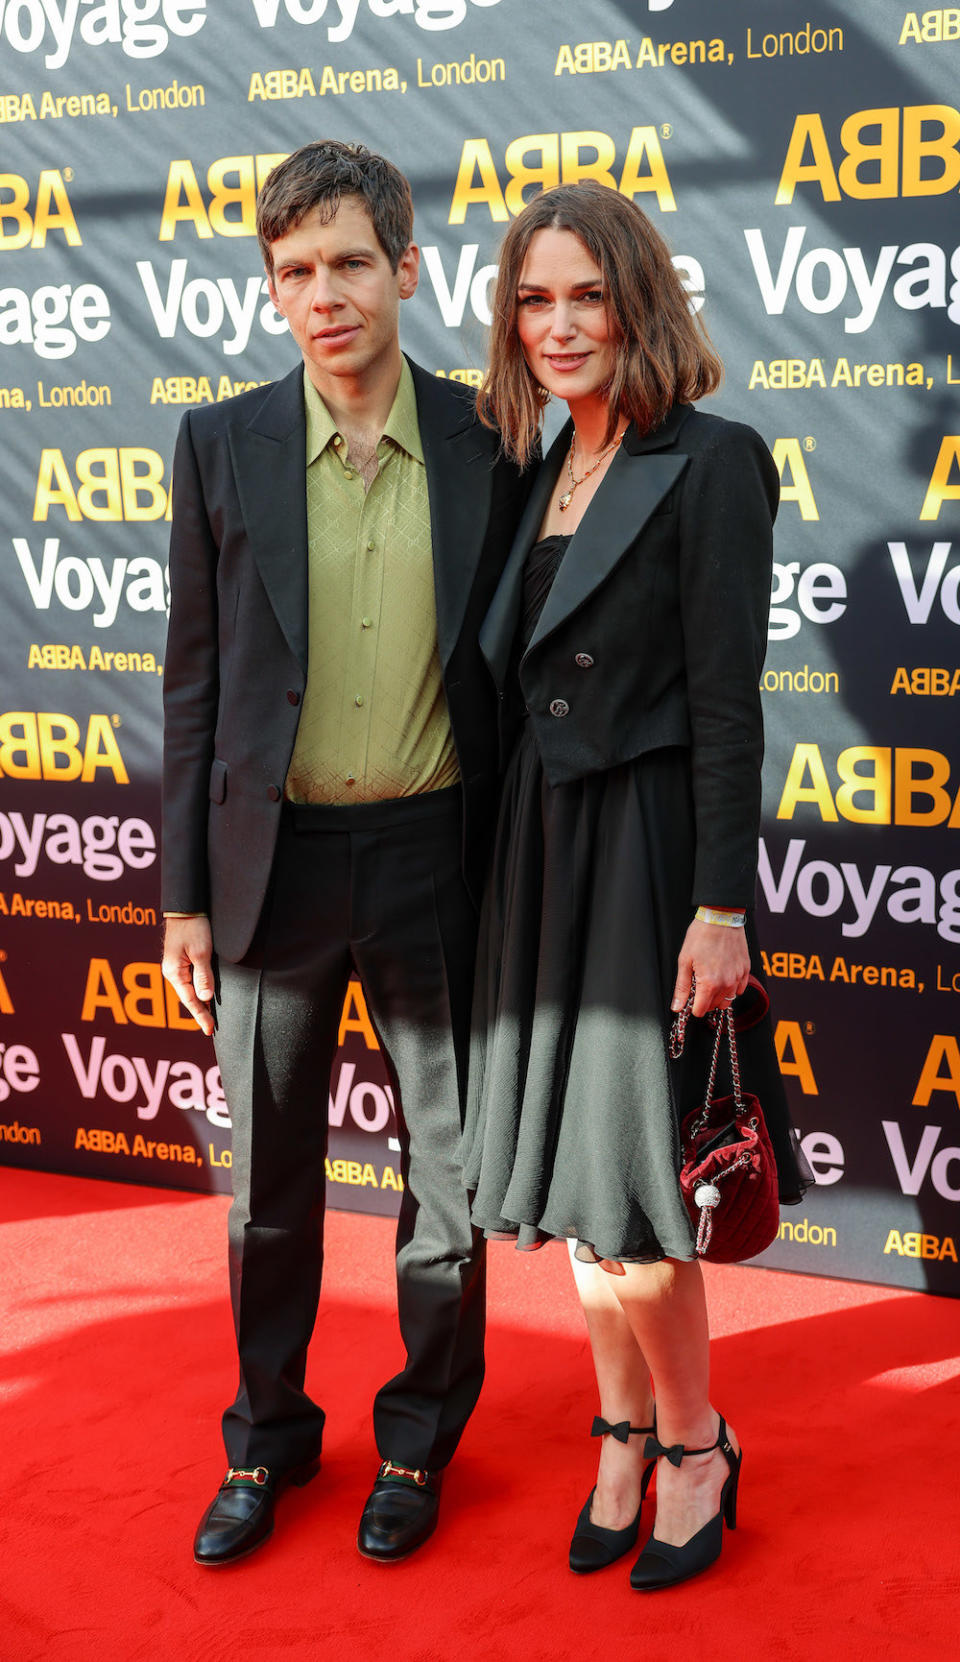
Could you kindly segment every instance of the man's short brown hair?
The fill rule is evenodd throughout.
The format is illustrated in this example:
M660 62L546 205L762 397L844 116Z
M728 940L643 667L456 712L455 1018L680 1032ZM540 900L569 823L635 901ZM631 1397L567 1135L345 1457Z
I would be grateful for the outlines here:
M257 201L257 232L266 270L273 278L272 244L296 227L311 209L320 208L321 222L327 224L336 214L343 197L359 197L365 204L381 246L395 272L413 236L413 206L409 183L403 174L384 157L361 146L334 140L317 140L304 145L271 170Z

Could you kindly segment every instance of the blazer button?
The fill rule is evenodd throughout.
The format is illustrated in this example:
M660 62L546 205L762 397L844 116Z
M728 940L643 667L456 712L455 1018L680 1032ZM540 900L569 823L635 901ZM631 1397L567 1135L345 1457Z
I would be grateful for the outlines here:
M295 690L291 689L288 690L286 695L289 703L294 706L300 705L300 694Z
M282 793L280 788L274 784L273 784L268 787L267 792L268 798L272 801L276 801L280 800Z
M569 714L569 705L567 701L561 698L557 698L552 700L549 706L549 711L554 717L561 718Z
M585 670L594 666L595 659L589 653L583 652L578 652L575 656L575 662L578 667Z

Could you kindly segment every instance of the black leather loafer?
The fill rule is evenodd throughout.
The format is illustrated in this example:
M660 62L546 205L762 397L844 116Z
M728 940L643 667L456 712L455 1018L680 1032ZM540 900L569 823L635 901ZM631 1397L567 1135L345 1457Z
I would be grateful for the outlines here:
M363 1556L383 1562L393 1562L406 1557L422 1545L434 1531L438 1518L440 1476L423 1470L407 1468L384 1460L363 1511L358 1532L357 1546Z
M256 1550L273 1532L275 1500L286 1487L306 1485L316 1474L321 1463L318 1458L301 1466L273 1474L265 1467L231 1468L201 1520L194 1542L195 1563L205 1566L215 1567L235 1561Z

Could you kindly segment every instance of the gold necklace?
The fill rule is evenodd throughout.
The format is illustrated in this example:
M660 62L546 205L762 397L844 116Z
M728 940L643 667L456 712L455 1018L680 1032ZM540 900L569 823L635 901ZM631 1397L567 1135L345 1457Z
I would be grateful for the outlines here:
M575 490L599 468L605 457L619 446L626 428L602 450L594 464L578 479L573 474L573 457L576 446L576 431L566 457L566 465L571 487L559 497L558 504L559 511L563 512L570 506Z

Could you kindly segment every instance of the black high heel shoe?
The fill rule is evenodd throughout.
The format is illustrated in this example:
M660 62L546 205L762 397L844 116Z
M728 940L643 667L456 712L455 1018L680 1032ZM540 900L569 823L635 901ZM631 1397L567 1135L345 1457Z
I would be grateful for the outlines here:
M606 1529L590 1521L590 1510L595 1491L592 1490L578 1518L569 1551L569 1568L576 1573L585 1574L608 1566L631 1550L637 1538L642 1506L655 1466L653 1460L643 1474L641 1482L641 1504L633 1521L621 1530ZM593 1421L590 1436L612 1435L618 1440L626 1444L630 1435L655 1433L655 1427L633 1427L626 1421L612 1425L598 1415Z
M636 1590L655 1590L674 1585L699 1574L721 1555L723 1520L731 1530L736 1527L736 1506L742 1451L735 1453L728 1437L726 1423L720 1414L717 1439L714 1444L702 1449L692 1449L680 1444L667 1448L655 1436L649 1437L644 1449L645 1456L667 1457L677 1467L685 1456L710 1453L719 1447L727 1462L730 1471L722 1486L719 1512L681 1546L660 1542L652 1534L630 1572L630 1586Z

